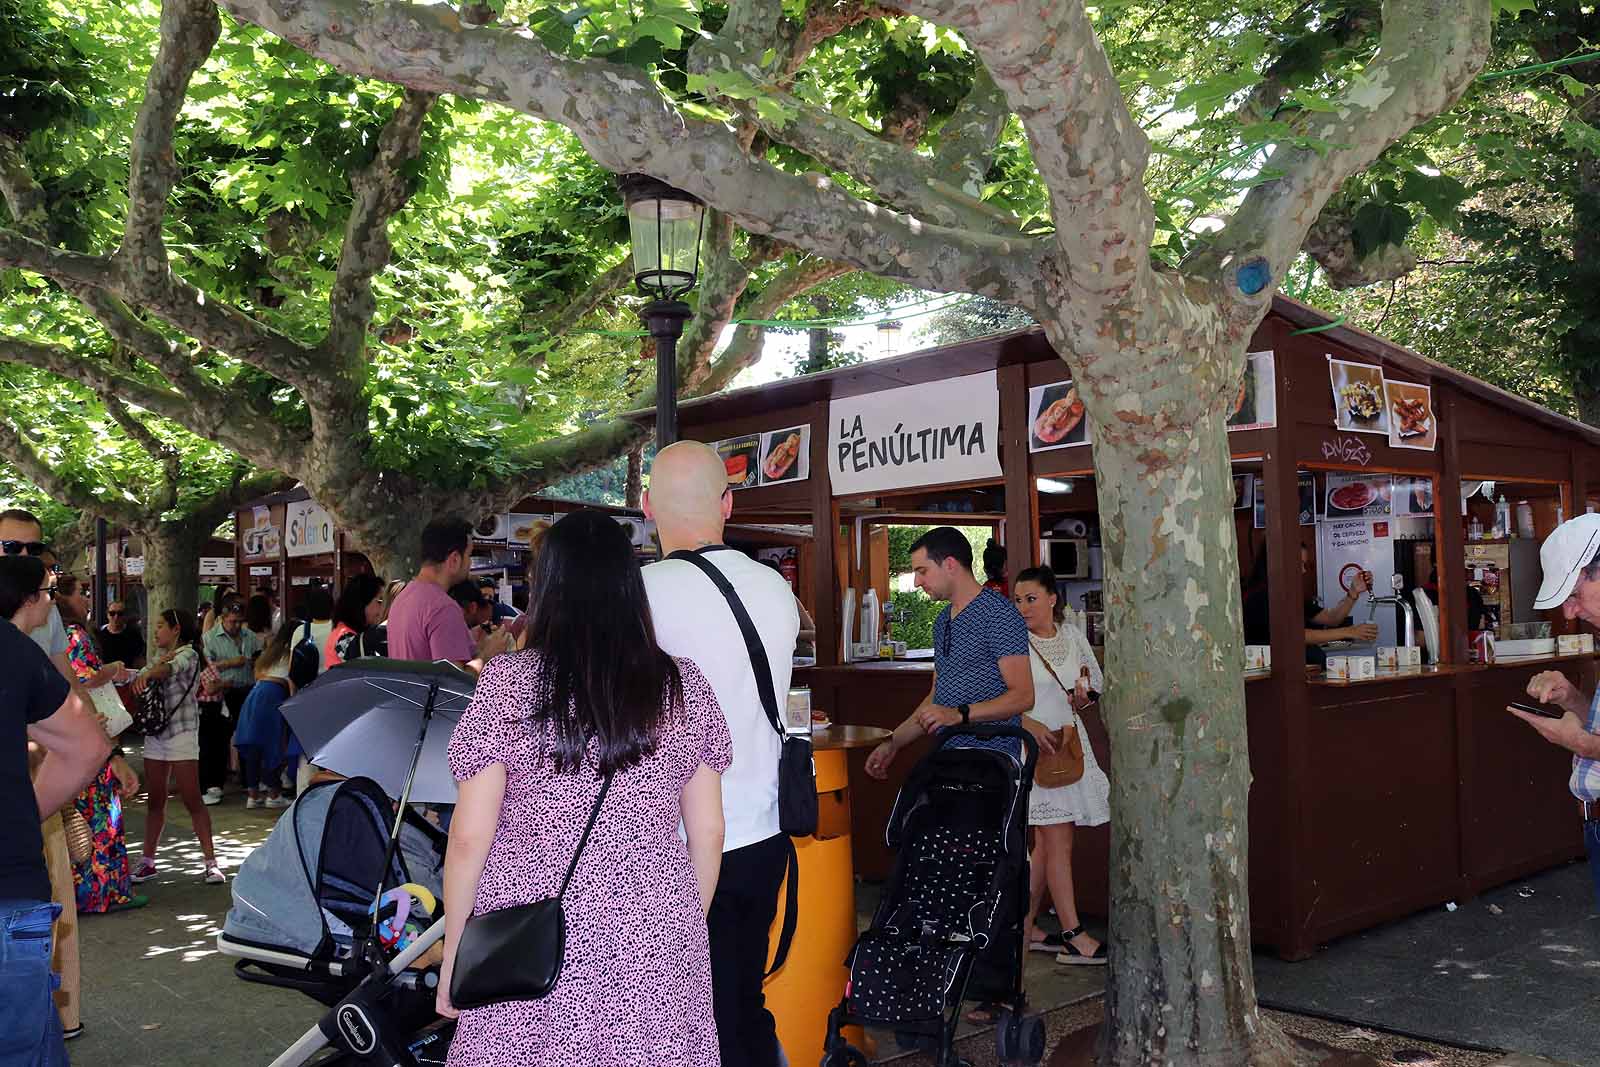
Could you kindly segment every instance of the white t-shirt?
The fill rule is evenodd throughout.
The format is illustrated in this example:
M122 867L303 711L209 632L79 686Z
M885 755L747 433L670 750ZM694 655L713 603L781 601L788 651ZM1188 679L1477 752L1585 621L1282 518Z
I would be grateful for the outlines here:
M691 563L667 559L642 569L658 643L670 655L692 659L711 684L728 723L734 758L721 783L725 823L725 852L766 840L780 833L778 809L778 765L782 742L763 709L743 635L724 597L710 579ZM734 549L708 552L704 558L720 569L737 591L766 649L780 717L784 710L792 673L792 658L800 622L792 589L780 574Z
M328 639L334 627L335 623L331 620L314 621L310 622L310 635L318 651L318 675L326 671L327 667L326 658L322 651L327 648ZM300 636L305 632L303 623L297 631L297 645Z

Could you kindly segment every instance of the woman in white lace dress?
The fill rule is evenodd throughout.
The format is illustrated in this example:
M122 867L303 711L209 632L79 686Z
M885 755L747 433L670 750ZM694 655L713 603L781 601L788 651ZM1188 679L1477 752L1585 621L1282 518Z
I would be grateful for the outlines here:
M1085 636L1075 627L1061 623L1064 614L1053 574L1046 568L1032 568L1019 573L1012 596L1029 629L1035 701L1027 726L1055 731L1078 724L1084 751L1085 773L1075 784L1051 788L1032 787L1029 817L1036 841L1030 858L1031 898L1026 928L1031 950L1055 952L1058 964L1105 965L1107 958L1105 946L1083 931L1076 909L1071 866L1074 827L1102 825L1109 820L1109 784L1078 721L1077 711L1089 705L1104 686L1101 669ZM1062 934L1045 936L1034 928L1046 883L1063 929ZM1089 673L1086 682L1079 682L1083 668Z

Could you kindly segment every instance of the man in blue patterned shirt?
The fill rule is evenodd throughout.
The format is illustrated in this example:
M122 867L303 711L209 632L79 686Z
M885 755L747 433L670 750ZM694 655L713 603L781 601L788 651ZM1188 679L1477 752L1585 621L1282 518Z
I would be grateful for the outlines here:
M1549 741L1574 753L1569 788L1577 800L1584 823L1584 839L1598 901L1600 897L1600 692L1587 696L1558 671L1546 671L1532 677L1526 690L1534 700L1564 709L1565 714L1555 720L1508 708ZM1567 620L1578 619L1600 627L1600 514L1586 514L1562 524L1546 541L1540 552L1543 581L1534 605L1538 610L1560 609Z
M898 752L922 736L963 722L1021 724L1021 716L1034 706L1027 626L1009 598L993 589L982 587L972 573L972 548L964 536L953 527L938 527L927 532L912 545L911 560L916 585L933 599L949 601L934 623L935 680L929 693L910 716L867 758L866 771L883 779ZM1015 742L1000 744L1014 751Z

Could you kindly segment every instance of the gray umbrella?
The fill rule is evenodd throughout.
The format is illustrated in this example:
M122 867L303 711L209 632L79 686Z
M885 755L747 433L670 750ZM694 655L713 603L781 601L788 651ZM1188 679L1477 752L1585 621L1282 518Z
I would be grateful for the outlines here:
M335 665L280 708L312 764L346 776L372 778L391 797L410 803L449 804L456 802L456 785L447 763L446 750L452 731L470 701L477 679L451 663L368 658Z

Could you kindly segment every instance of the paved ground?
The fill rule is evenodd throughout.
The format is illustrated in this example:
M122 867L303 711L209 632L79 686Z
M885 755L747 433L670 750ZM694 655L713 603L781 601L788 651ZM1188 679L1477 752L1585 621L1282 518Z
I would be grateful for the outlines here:
M1451 911L1440 907L1327 946L1313 960L1290 964L1258 954L1255 971L1261 1000L1274 1006L1337 1016L1378 1027L1543 1056L1575 1064L1600 1065L1600 1043L1593 1026L1600 1017L1600 921L1587 863L1577 863L1494 890Z
M1591 1051L1592 1020L1600 1017L1600 928L1586 867L1577 864L1486 895L1448 914L1441 908L1329 946L1312 960L1290 965L1262 955L1256 961L1261 999L1273 1006L1350 1020L1316 1035L1325 1041L1366 1027L1546 1056L1569 1063L1600 1066L1600 1052ZM246 984L233 976L231 962L216 952L214 937L230 904L228 889L201 883L201 859L180 804L170 810L161 876L144 886L153 902L140 911L84 919L85 1036L69 1045L74 1063L134 1067L227 1063L246 1067L267 1064L319 1017L321 1007L299 994ZM1090 968L1058 968L1047 955L1030 954L1027 983L1035 1008L1049 1010L1053 1037L1098 1010L1091 1001L1102 989L1102 973ZM213 811L221 860L230 873L268 833L278 813L246 810L233 795ZM980 1033L965 1043L976 1063L988 1062L989 1036ZM144 811L142 801L129 809L129 839L141 839ZM897 1055L893 1042L885 1041L877 1054L881 1060Z

